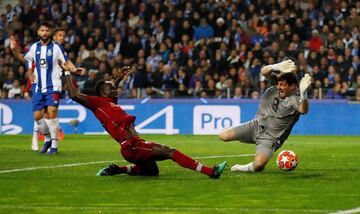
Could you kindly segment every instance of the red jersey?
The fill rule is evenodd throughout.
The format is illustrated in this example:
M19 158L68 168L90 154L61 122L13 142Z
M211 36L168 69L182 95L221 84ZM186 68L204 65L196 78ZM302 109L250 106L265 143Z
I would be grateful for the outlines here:
M105 97L91 96L86 96L88 101L87 105L84 106L88 108L95 114L97 119L101 122L106 131L118 142L120 143L126 140L126 136L128 133L128 129L129 125L133 124L135 120L135 116L126 114L126 112L117 104L110 98Z

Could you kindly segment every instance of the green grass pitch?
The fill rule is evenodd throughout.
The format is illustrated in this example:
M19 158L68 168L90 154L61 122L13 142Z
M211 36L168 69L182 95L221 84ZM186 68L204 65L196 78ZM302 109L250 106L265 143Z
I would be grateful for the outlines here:
M95 172L113 162L120 164L126 164L119 152L119 145L108 136L65 135L64 141L60 142L59 154L54 156L42 155L30 150L30 135L19 135L15 136L0 136L0 213L182 213L186 212L191 213L329 213L341 210L360 209L360 136L291 136L281 149L275 154L284 149L290 149L296 152L300 158L298 168L291 172L284 172L277 168L274 156L263 172L250 174L232 173L229 166L219 180L214 180L196 172L179 167L176 163L170 160L158 162L160 173L159 177L141 177L122 175L110 177L96 177ZM225 160L231 165L238 163L248 163L254 156L238 156L245 154L254 154L254 146L236 142L226 143L220 142L216 136L202 136L180 135L176 136L152 135L144 135L143 138L165 144L178 149L184 153L196 158L204 164L212 166ZM14 169L22 169L18 171L8 171Z

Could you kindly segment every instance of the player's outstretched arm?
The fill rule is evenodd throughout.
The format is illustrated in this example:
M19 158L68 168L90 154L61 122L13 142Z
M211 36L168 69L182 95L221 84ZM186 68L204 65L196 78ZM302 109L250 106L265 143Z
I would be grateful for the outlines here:
M71 70L70 66L66 61L63 65L60 61L59 64L61 67L65 72L66 81L66 85L70 98L82 105L86 106L87 105L89 101L88 100L87 95L82 94L78 92L78 90L74 87L73 82L73 80L70 71Z
M289 59L290 60L285 60L279 63L275 64L268 65L262 68L261 70L261 74L264 75L265 78L269 80L271 79L271 75L272 71L276 70L282 72L282 73L286 73L290 72L295 71L296 68L294 63L293 61Z
M84 68L76 67L75 66L71 61L71 60L68 59L66 62L68 63L69 68L71 72L76 74L79 75L83 75L85 73L85 69Z
M10 36L10 49L11 51L17 59L23 63L26 63L26 61L24 57L21 53L17 44L15 37L13 36L14 35Z
M304 114L308 113L309 107L307 95L307 91L309 88L311 84L311 78L309 74L305 74L303 78L301 79L299 87L300 93L300 104L298 110L300 113Z

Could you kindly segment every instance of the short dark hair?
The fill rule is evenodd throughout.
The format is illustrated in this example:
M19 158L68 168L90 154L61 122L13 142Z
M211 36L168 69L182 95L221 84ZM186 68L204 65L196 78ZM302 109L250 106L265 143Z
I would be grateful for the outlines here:
M39 28L43 26L48 28L51 29L52 27L52 26L49 22L45 21L44 21L39 24Z
M105 84L106 83L105 80L99 80L96 84L95 88L97 96L99 96L101 95L100 91L101 93L102 88Z
M292 72L287 72L289 73L282 73L278 76L277 80L280 81L285 80L289 85L296 84L294 85L298 86L298 79L296 74Z
M58 28L55 28L54 32L52 33L55 34L59 31L64 31L65 33L65 28L60 27L56 27Z

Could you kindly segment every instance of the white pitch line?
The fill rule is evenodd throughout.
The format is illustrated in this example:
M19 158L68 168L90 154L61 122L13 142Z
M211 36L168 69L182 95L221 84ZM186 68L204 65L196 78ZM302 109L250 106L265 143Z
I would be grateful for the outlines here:
M14 169L4 170L0 171L0 174L16 172L29 171L43 169L47 169L52 168L50 169L57 168L62 168L79 166L88 165L98 164L102 163L121 162L125 162L125 160L116 160L110 161L103 161L89 162L85 162L75 163L65 164L50 166L45 166L33 167ZM222 155L216 156L197 157L193 157L196 159L207 159L224 158L243 157L250 156L254 156L254 154L243 154L239 155L226 155L220 156Z
M360 213L360 207L358 207L353 209L347 210L341 210L334 212L328 214L347 214Z
M303 209L296 209L274 208L252 208L230 207L172 207L125 207L121 205L117 206L110 206L106 207L100 206L78 206L80 207L74 206L26 206L22 205L18 206L6 205L0 205L0 208L5 209L23 209L27 210L30 209L35 209L70 210L95 210L100 212L101 210L108 211L171 211L202 211L234 211L232 212L238 211L247 212L251 211L266 212L279 212L283 213L287 212L306 213L326 213L330 211L330 210Z
M88 162L78 163L66 164L51 166L46 166L34 167L24 168L16 169L6 170L0 171L0 174L7 173L15 172L28 171L36 170L41 169L58 168L72 167L77 166L89 165L103 163L115 162L119 162L119 160L118 160L114 161L106 161ZM124 161L122 160L120 160L120 161Z

